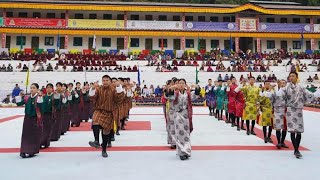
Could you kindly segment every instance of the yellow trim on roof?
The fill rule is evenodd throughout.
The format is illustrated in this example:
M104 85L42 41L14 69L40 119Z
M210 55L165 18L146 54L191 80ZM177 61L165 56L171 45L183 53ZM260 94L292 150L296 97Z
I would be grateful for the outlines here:
M180 37L184 36L189 37L199 37L197 36L204 37L225 37L229 38L231 33L231 37L244 37L267 38L288 38L301 39L301 33L270 33L248 32L231 32L233 33L227 32L197 32L175 31L150 31L132 30L128 31L122 30L92 30L58 29L35 29L13 28L7 28L3 27L5 28L0 28L1 33L26 34L56 34L79 35L86 35L93 36L94 34L98 36L140 36L161 37L165 36L174 37ZM313 38L316 39L320 39L320 33L316 33L312 34L304 34L304 38L309 39Z
M249 3L249 4L240 5L236 7L232 8L226 8L210 7L206 8L202 7L177 7L167 6L169 7L161 6L140 6L134 5L136 6L122 5L109 5L71 4L60 4L38 3L0 3L0 8L19 9L40 9L63 10L67 10L90 11L120 11L143 12L177 12L181 13L185 12L190 13L213 13L224 14L235 13L246 10L251 9L265 14L284 15L309 15L315 16L320 15L320 10L294 10L290 9L286 10L280 9L267 9L260 6L254 5Z

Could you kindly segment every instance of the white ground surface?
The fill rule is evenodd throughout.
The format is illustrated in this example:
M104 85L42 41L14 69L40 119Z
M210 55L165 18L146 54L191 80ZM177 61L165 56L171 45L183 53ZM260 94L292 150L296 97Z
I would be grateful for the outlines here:
M293 157L293 151L237 151L233 150L223 151L201 151L193 150L191 159L183 162L176 156L174 151L115 151L109 152L109 158L103 159L99 152L53 152L41 153L33 159L21 159L18 153L0 153L0 180L14 180L27 179L38 180L42 179L49 180L75 179L80 180L94 179L133 180L142 180L146 179L159 180L196 179L201 180L205 179L234 180L242 179L249 180L253 179L266 180L272 179L277 180L283 179L298 180L317 179L320 159L320 137L318 131L320 124L319 112L304 111L306 133L303 134L301 145L311 150L302 152L305 158L299 160ZM266 144L258 137L245 135L244 131L238 132L233 128L206 115L194 115L194 132L191 137L193 146L212 146L216 145L233 146L241 145L254 146L274 146L270 144ZM123 131L120 136L116 137L117 141L112 146L166 146L165 120L162 115L156 115L162 113L162 108L156 108L136 107L131 112L130 121L150 121L152 131ZM19 148L23 119L19 118L14 120L0 123L0 148ZM52 143L52 147L88 147L87 142L93 138L92 132L69 132L57 142ZM23 108L0 109L0 118L16 115L23 114ZM203 107L195 107L194 114L207 114L207 109Z

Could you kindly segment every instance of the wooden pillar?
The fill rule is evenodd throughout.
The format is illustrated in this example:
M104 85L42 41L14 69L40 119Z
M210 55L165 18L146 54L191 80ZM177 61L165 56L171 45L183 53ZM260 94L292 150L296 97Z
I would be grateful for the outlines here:
M181 39L181 50L185 50L185 36L182 36Z
M2 33L2 46L0 47L5 48L6 44L6 33Z

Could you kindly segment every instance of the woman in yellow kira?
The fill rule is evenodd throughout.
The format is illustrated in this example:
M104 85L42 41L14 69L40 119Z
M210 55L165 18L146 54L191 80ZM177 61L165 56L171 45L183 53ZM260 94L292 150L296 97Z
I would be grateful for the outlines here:
M268 143L273 143L272 139L271 138L272 130L273 118L273 114L272 110L273 106L272 104L273 100L273 95L272 97L273 91L271 90L271 86L270 82L266 81L265 83L264 81L264 86L263 90L260 94L260 107L261 111L259 123L263 128L263 132L264 138L265 143L270 142ZM268 128L268 137L267 134L267 126Z
M258 111L260 90L259 87L254 86L255 80L255 78L254 77L250 77L249 81L249 85L248 85L241 87L241 85L235 90L236 92L240 90L244 93L245 99L245 108L244 110L245 112L243 116L243 120L246 120L247 131L247 135L253 134L251 135L256 135L256 133L254 131L255 122L257 118ZM251 132L250 131L249 124L250 126L250 120L252 121Z

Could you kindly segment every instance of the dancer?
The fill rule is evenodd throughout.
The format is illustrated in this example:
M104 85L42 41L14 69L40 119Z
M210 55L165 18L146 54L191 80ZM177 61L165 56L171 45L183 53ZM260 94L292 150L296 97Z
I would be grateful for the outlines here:
M103 85L95 89L91 89L89 93L90 98L93 102L94 106L93 123L92 127L95 141L89 141L89 145L96 148L100 147L99 139L100 129L102 129L102 141L103 139L102 148L102 157L108 157L107 151L106 151L108 139L110 138L110 132L113 126L114 119L113 118L113 112L116 106L120 104L124 100L125 96L123 89L119 82L115 82L115 87L112 83L110 76L104 75L102 78L102 83Z
M300 153L299 148L301 140L301 135L304 131L303 110L304 104L308 102L310 102L316 98L320 97L319 89L315 94L314 94L309 91L305 88L298 84L298 76L297 72L290 72L289 76L290 82L291 83L288 83L286 87L282 88L281 87L280 95L285 97L287 110L286 115L288 131L291 133L291 140L294 147L294 154L297 158L301 158L302 154Z
M39 86L37 83L33 83L30 87L30 93L31 93L29 97L25 97L21 94L20 96L16 96L15 99L18 106L26 105L25 106L25 113L22 132L20 152L20 156L23 158L27 158L34 157L36 153L37 155L39 152L40 148L41 134L43 126L42 117L41 107L43 102L43 99L41 91L39 91Z
M257 118L257 117L259 102L260 89L258 87L254 86L255 80L255 78L251 76L249 79L249 85L245 86L240 85L235 91L235 92L239 92L240 90L244 93L245 99L245 107L243 119L246 120L247 131L247 135L253 134L251 135L256 135L256 133L254 131L255 122ZM252 123L251 129L251 133L249 128L250 124L250 119Z
M171 88L174 86L174 82L172 80L168 80L167 82L167 86L166 90L164 94L164 98L166 99L166 122L167 138L167 142L170 146L171 149L176 149L176 141L173 140L174 137L172 136L175 136L175 121L173 116L170 116L170 113L174 113L173 112L171 108L175 107L173 105L173 101L171 101L169 100L174 98L174 89Z
M218 120L222 120L223 109L223 105L226 94L226 92L223 86L222 85L222 80L218 80L218 84L214 89L217 99L216 101L217 117Z
M225 84L224 82L225 95L223 103L223 108L225 112L225 117L226 121L230 121L230 118L228 110L228 91L227 93L228 84L232 83L231 82L231 80L228 80Z
M237 92L235 92L235 91L238 86L236 84L236 79L235 77L231 77L231 81L229 83L226 92L227 90L228 102L228 107L229 119L226 120L226 123L230 123L230 119L233 125L235 122L236 105L236 98Z
M174 90L174 95L169 98L172 103L169 114L170 118L174 120L174 124L175 132L173 137L173 141L175 141L177 146L177 152L181 160L185 160L191 157L191 151L190 134L193 130L192 117L192 99L194 99L197 97L194 95L198 95L199 91L196 91L192 94L190 88L186 83L185 79L180 79L179 84L171 87L172 90Z
M281 93L281 88L283 88L286 86L287 82L284 80L278 80L277 82L278 88L273 95L273 101L274 119L273 124L276 131L276 135L278 144L275 146L279 149L284 148L288 148L288 146L284 143L286 138L287 132L287 126L285 114L286 110L286 101L283 93Z
M209 116L214 116L212 115L216 112L214 112L215 102L216 104L215 100L215 96L214 87L212 84L212 79L210 79L208 80L208 84L205 88L206 93L205 94L206 102L206 106L208 106L209 110ZM215 115L216 117L216 114Z
M73 115L71 121L71 127L79 127L81 122L80 115L81 110L83 106L83 100L81 96L82 96L81 85L81 83L79 82L76 83L76 88L71 92L72 96L72 111Z
M259 125L263 127L264 142L267 143L273 143L272 139L271 139L273 119L272 104L273 98L272 100L272 95L273 93L271 89L271 85L270 82L266 81L264 83L264 87L260 93L260 109L261 113L259 119ZM268 134L267 131L267 127L268 129Z
M245 106L245 100L244 95L242 91L239 91L237 94L235 99L236 109L234 116L235 116L236 122L237 131L240 131L240 129L244 130L244 120L242 119L243 115L243 113ZM235 125L233 122L231 126L234 127ZM241 129L240 126L240 117L241 119ZM243 83L243 86L245 86L245 82L241 82Z
M60 98L57 97L57 100L56 98L54 99L56 107L55 110L54 122L50 137L51 141L57 141L61 138L59 137L64 134L62 131L62 125L63 123L61 109L61 105ZM55 84L57 85L56 86L55 95L54 96L61 93L62 88L62 84L63 83L59 82Z

